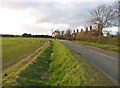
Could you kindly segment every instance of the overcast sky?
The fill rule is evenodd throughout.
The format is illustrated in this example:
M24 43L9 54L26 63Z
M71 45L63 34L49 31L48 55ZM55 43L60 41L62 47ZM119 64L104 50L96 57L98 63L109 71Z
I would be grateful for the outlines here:
M69 28L75 29L78 28L87 26L88 23L87 23L90 18L90 10L94 9L95 8L99 5L104 4L111 4L116 0L1 0L0 3L0 34L21 34L25 33L38 34L47 34L51 35L52 29L56 29L65 30Z

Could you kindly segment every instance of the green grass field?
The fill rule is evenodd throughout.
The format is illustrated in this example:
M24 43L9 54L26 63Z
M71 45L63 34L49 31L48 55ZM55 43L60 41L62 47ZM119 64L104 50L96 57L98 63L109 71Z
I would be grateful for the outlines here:
M34 38L2 38L2 62L3 68L4 68L18 61L19 60L24 58L39 48L44 44L45 40L46 39Z
M26 68L28 65L33 63L38 56L45 48L49 46L49 41L47 39L33 38L3 38L5 44L5 41L6 43L7 44L8 44L8 46L10 46L12 47L14 44L16 42L17 44L16 45L18 46L15 46L17 49L11 48L11 54L12 54L11 57L12 58L13 55L14 59L11 59L9 61L9 57L7 61L8 62L4 62L4 66L7 64L5 63L10 63L10 65L9 65L2 70L2 82L3 86L7 85L10 86L12 81L14 81L17 77L20 72L25 69L26 69ZM21 47L23 52L22 52L18 55L19 54L17 54L19 57L19 55L22 56L23 57L18 59L14 53L15 52L12 52L16 50L16 52L19 53L17 50L18 50L19 47ZM7 49L4 44L4 48L2 49L6 48L6 49L6 50L10 48L8 47ZM11 43L10 44L11 40L14 40L15 42L13 42ZM6 52L2 55L7 54L9 53L7 52L6 54ZM18 44L21 43L22 40L22 43L25 43L23 44ZM6 60L6 58L2 58L5 60ZM8 43L7 40L8 40L9 40ZM24 49L29 49L27 50ZM19 42L17 41L21 41ZM31 44L28 44L29 43ZM26 51L23 51L24 50Z
M30 64L25 70L21 71L18 77L11 85L18 86L54 86L102 86L110 86L114 84L107 78L97 69L93 66L87 61L83 58L77 54L69 50L69 49L59 42L55 40L52 40L51 44L48 48L44 50L34 62L35 63Z

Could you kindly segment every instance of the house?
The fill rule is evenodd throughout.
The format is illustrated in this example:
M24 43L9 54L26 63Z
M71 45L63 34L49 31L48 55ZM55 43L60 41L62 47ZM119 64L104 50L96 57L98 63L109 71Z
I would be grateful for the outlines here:
M99 36L100 34L100 30L97 29L99 28L94 27L94 30L91 25L89 28L87 26L84 32L82 27L81 32L78 31L78 28L76 33L74 29L72 35L72 36L74 40L78 33L79 34L86 35Z

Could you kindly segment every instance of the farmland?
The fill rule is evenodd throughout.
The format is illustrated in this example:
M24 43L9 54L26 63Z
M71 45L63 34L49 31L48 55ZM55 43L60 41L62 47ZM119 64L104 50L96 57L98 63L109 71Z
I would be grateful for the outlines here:
M21 71L27 67L29 63L30 64L31 64L40 52L43 49L48 45L49 45L48 41L46 39L28 38L3 38L3 48L2 46L3 53L2 51L3 55L2 61L3 65L2 63L3 69L2 74L3 78L2 76L3 80L1 81L3 81L3 85L10 84L8 83L15 79L20 72Z
M4 81L3 83L5 87L5 85L14 86L87 86L85 85L89 86L90 85L94 86L98 85L97 86L101 85L105 86L110 85L108 86L113 85L110 80L103 75L103 73L102 73L93 66L87 61L82 58L82 57L75 53L69 50L69 49L59 42L55 40L49 40L51 41L48 45L38 56L35 60L24 69L20 71L20 73L16 75L17 77L11 81L9 79L13 77L6 77L3 79Z
M39 39L35 38L37 39L33 38L35 39L29 38L3 38L2 41L3 58L2 62L3 60L3 68L8 66L14 63L23 58L24 58L33 52L37 49L41 47L42 45L43 43L44 45L45 40L43 39Z

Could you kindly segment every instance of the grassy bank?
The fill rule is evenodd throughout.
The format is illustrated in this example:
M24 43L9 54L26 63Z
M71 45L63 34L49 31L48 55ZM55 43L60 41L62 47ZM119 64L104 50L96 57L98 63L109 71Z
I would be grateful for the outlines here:
M59 42L53 41L53 50L52 63L50 65L50 70L52 73L52 74L49 79L48 82L49 85L56 86L93 86L104 85L102 86L108 85L112 85L111 81L110 81L99 71L95 68L88 62L81 57L80 57L73 53L71 53L71 51L62 44Z
M112 51L116 52L120 52L120 47L118 46L110 45L106 44L102 44L90 42L80 41L74 41L72 42L76 42L80 44L88 45L92 46L103 49Z
M34 63L29 65L28 68L20 72L19 76L13 84L13 85L20 86L56 86L102 86L108 86L113 85L111 81L104 76L101 72L94 67L87 61L82 58L82 57L75 53L70 51L69 49L59 42L54 40L53 40L51 45L42 53L39 56Z

